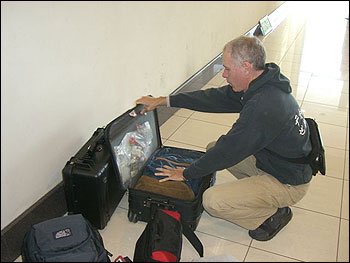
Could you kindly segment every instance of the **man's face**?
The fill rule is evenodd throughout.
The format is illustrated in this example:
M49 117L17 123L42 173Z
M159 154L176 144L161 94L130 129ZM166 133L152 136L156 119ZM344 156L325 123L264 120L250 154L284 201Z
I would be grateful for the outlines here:
M229 51L224 51L223 56L223 62L224 70L222 76L230 85L235 92L237 92L246 91L248 87L247 78L247 74L243 66L238 66L234 64L232 59L231 54Z

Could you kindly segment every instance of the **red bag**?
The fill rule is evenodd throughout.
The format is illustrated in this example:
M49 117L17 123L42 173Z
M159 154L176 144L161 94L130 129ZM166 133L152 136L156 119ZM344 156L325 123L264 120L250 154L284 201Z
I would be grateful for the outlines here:
M149 221L140 237L136 243L133 261L136 262L179 262L181 257L182 245L182 234L184 234L191 243L194 246L201 257L203 256L203 247L200 241L193 231L188 226L181 224L181 215L175 211L161 209L157 209L154 214L153 218Z

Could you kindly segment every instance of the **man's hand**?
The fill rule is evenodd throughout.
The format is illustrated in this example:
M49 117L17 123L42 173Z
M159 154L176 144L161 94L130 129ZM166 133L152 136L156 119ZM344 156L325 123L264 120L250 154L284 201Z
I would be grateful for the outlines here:
M155 173L156 176L169 176L160 180L159 181L159 182L163 182L171 180L174 181L184 181L186 180L184 176L183 175L184 167L179 167L173 168L167 165L163 165L164 168L157 168L155 169L162 172L158 173Z
M138 104L142 104L146 106L145 107L141 112L141 114L144 114L146 112L154 110L157 106L165 106L166 104L166 97L160 97L156 98L149 96L144 96L140 98L134 103Z

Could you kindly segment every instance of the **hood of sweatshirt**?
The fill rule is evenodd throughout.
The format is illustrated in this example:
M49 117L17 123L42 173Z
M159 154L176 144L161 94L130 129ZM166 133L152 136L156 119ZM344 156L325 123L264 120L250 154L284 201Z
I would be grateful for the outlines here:
M264 71L259 77L255 79L249 84L249 88L248 89L245 93L243 97L245 101L249 99L258 89L263 88L263 86L267 83L271 86L275 87L281 90L286 93L291 93L292 91L289 79L287 78L282 74L281 74L279 66L274 63L267 63L265 66Z

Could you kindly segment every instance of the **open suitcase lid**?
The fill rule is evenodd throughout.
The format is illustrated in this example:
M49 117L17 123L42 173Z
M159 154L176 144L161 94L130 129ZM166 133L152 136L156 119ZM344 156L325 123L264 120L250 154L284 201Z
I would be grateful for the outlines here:
M131 109L130 109L120 116L108 124L105 130L105 137L110 149L114 168L119 179L123 190L133 187L140 176L145 164L155 151L161 147L161 141L157 114L156 110L151 111L141 115L140 112L144 107L143 105L139 105Z

